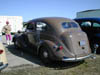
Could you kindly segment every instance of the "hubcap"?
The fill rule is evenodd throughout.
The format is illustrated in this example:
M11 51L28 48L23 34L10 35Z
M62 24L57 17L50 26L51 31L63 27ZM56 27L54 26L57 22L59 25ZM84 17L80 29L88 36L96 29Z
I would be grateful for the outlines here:
M44 50L43 55L46 59L48 57L48 53L45 51Z

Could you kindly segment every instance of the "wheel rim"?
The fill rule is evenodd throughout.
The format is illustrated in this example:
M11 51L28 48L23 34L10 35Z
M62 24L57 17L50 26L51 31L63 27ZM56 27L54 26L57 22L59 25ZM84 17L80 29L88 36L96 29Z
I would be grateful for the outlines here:
M44 58L48 58L48 53L49 52L45 51L43 53Z

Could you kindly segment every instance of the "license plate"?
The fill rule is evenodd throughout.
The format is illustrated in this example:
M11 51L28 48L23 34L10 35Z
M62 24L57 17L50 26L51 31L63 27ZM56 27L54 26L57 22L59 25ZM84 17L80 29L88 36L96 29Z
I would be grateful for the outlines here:
M80 41L80 46L84 46L85 45L85 41L83 40Z

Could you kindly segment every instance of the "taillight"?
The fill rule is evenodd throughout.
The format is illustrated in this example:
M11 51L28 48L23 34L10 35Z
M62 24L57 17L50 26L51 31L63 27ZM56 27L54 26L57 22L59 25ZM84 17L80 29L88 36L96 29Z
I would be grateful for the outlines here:
M59 46L59 50L63 50L63 46Z
M3 50L0 50L0 54L4 53L3 52Z

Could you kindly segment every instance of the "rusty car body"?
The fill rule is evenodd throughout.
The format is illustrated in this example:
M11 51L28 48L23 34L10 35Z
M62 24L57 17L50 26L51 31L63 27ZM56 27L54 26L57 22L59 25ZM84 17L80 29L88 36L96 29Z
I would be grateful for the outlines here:
M13 41L16 47L18 48L22 48L22 49L30 52L40 56L40 57L43 61L44 62L46 63L51 61L52 60L62 61L69 62L73 62L83 60L86 58L91 57L92 53L91 55L91 50L89 46L89 42L88 41L87 36L81 29L77 23L73 20L67 18L57 17L45 17L47 18L42 18L34 19L26 23L26 28L24 32L23 33L19 33L18 35L18 33L14 36Z

